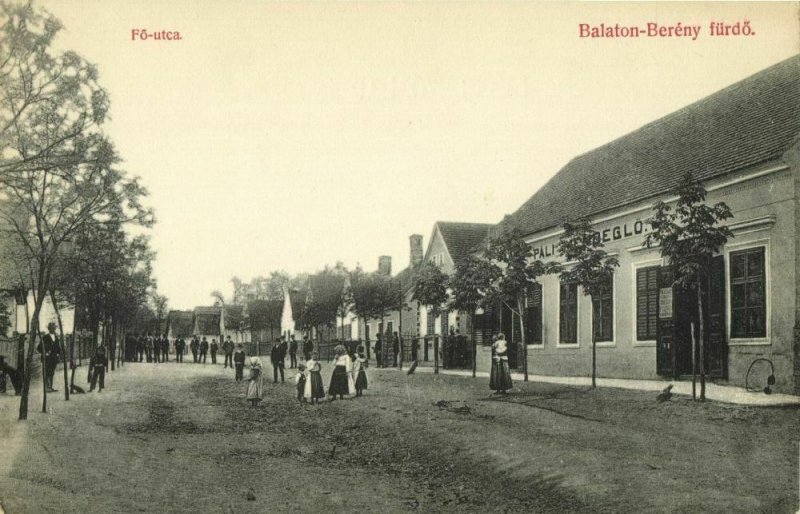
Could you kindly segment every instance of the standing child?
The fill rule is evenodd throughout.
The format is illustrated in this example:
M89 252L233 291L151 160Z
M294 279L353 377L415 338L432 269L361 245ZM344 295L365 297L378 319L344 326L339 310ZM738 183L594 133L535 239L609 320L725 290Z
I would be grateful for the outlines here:
M305 398L304 397L306 380L305 369L307 368L302 363L298 365L298 372L295 377L297 396L298 401L305 402Z
M235 368L235 379L238 383L238 381L242 381L243 377L243 371L245 360L245 354L241 344L238 344L234 352L233 356L233 360Z
M364 347L359 345L356 356L353 360L352 373L355 384L356 396L363 396L363 389L367 389L368 385L367 375L365 369L367 365L367 360L364 354Z
M311 400L312 404L318 403L319 399L326 397L321 376L321 365L317 360L317 353L312 351L311 357L306 363L306 367L309 373L308 377L305 384L304 397Z
M252 407L256 407L263 398L263 386L261 364L259 357L251 357L251 371L246 398L250 401Z

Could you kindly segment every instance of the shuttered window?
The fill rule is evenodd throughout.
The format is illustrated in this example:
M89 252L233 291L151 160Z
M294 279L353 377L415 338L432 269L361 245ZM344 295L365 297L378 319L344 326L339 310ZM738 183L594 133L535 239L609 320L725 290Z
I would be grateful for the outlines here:
M578 343L577 338L577 284L573 283L560 283L559 343L563 345L575 345Z
M637 322L637 341L652 341L656 339L657 335L658 303L658 299L659 291L658 284L659 266L651 267L637 269L636 280Z
M428 310L427 313L427 330L426 334L431 336L435 334L435 326L436 318L433 313L432 311Z
M526 340L526 344L542 344L542 285L537 283L531 285L528 289L526 296L525 316Z
M594 336L596 342L604 342L613 341L613 277L609 277L598 298L592 298L592 304L593 308L592 317L592 327Z
M752 249L730 253L731 309L731 338L759 338L766 337L766 307L765 284L765 247L761 247Z

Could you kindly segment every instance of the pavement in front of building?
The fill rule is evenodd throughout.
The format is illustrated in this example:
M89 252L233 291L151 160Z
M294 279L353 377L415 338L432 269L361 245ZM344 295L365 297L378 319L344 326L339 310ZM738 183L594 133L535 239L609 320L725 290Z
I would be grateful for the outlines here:
M714 401L744 405L769 407L770 406L800 405L800 396L784 394L766 394L762 392L750 392L743 388L706 383L706 399ZM597 387L605 387L646 391L660 392L669 384L673 385L672 393L691 396L692 390L692 385L690 381L667 381L645 380L602 378L596 378ZM591 377L545 376L529 374L529 381L577 386L591 386ZM471 370L440 369L438 373L468 377L472 377ZM420 366L415 370L419 372L432 373L434 369L428 366ZM514 381L523 381L524 377L522 373L511 373ZM475 376L488 379L489 373L480 370ZM700 388L698 380L697 389L698 397Z

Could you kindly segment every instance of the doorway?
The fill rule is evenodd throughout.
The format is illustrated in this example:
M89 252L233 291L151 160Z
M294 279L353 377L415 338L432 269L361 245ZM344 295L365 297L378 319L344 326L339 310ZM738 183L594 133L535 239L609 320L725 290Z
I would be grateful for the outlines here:
M659 278L656 367L658 376L677 378L692 376L692 326L694 326L694 337L697 342L695 349L695 359L699 364L699 332L698 313L696 292L673 287L674 273L666 267L660 267ZM704 286L703 304L704 336L706 349L704 363L706 375L711 378L727 379L728 367L728 347L725 335L725 297L726 291L724 259L721 255L712 259L711 272L707 282Z

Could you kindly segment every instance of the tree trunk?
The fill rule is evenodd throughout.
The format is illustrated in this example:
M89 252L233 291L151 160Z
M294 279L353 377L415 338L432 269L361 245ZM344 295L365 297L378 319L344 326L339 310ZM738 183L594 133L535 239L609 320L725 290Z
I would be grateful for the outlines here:
M20 400L20 406L18 420L26 420L28 413L28 403L30 388L32 366L33 364L33 356L38 328L38 322L39 308L35 307L33 317L30 321L29 328L29 345L26 357L24 371L22 392Z
M433 338L434 336L434 373L437 374L439 373L439 339L434 332ZM436 311L434 318L437 318L439 314Z
M693 401L696 400L697 364L697 348L695 332L695 326L693 321L690 325L691 348L692 354L692 397Z
M56 314L59 329L60 339L60 350L63 362L63 371L64 393L65 401L69 401L69 385L67 365L67 357L62 319L55 295L53 290L50 290L50 298Z
M705 366L704 361L705 345L704 322L704 314L702 302L702 288L698 282L697 292L698 310L698 319L699 335L698 333L699 353L700 383L700 401L705 401Z
M26 420L28 413L28 404L34 351L39 329L39 317L43 301L43 291L39 290L40 294L35 296L35 304L33 316L29 324L30 329L29 334L30 338L28 351L26 356L25 369L23 381L22 393L20 401L19 420ZM44 282L44 272L39 272L40 284ZM26 306L26 317L27 315L27 297L25 298ZM46 401L46 392L44 397Z
M477 348L475 335L474 320L474 313L475 309L473 309L473 313L468 315L467 322L469 326L469 331L472 353L472 377L475 378L476 376L477 362L476 364L477 356Z
M529 381L528 372L527 345L526 343L525 336L524 316L523 299L518 296L517 301L518 314L520 329L520 334L522 353L523 365L524 381Z
M116 357L116 322L113 316L110 321L107 319L108 328L107 333L109 337L111 370L114 371L116 367L115 365ZM155 346L154 351L155 353Z
M592 388L596 388L596 335L593 329L592 334Z

